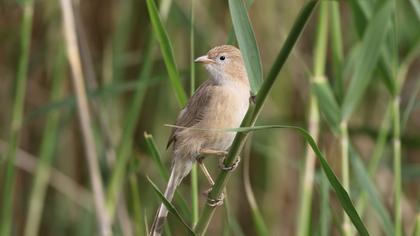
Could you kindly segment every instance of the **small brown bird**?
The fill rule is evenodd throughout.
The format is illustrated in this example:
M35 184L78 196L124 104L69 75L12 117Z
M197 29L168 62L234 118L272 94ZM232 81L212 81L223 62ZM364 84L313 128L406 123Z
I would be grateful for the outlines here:
M202 63L210 74L210 78L201 85L189 100L186 106L180 113L177 120L176 125L183 127L190 127L202 129L212 129L235 128L239 127L249 107L250 87L246 70L240 50L233 46L227 45L222 45L212 49L205 55L197 58L195 62ZM220 132L192 129L173 128L168 143L168 147L173 143L173 154L172 171L164 194L167 200L171 201L177 187L185 176L191 171L193 165L202 155L209 154L213 154L219 156L225 156L227 150L231 145L236 134L235 132ZM157 236L161 234L164 222L168 212L165 206L161 204L150 232L153 236ZM234 169L231 167L223 167L227 170Z

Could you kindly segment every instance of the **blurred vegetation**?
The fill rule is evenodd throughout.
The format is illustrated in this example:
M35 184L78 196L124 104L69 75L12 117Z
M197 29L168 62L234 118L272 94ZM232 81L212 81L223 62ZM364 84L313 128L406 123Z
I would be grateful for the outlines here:
M177 216L170 214L164 235L186 235L198 222L198 228L205 227L207 211L209 223L206 235L356 235L356 229L342 210L355 207L370 235L420 235L420 43L420 3L416 0L280 1L188 1L184 0L138 1L2 0L0 6L0 235L98 235L105 225L97 223L111 221L113 235L146 235L160 201L158 189L164 189L170 168L170 150L166 150L166 142L171 129L164 124L173 124L186 99L209 76L201 66L194 66L193 59L204 54L213 46L229 43L241 46L257 99L252 119L261 130L252 132L241 153L243 162L227 181L225 205L217 208L213 217L205 206L206 198L202 193L210 187L202 174L194 169L191 177L183 181L173 203ZM332 169L349 195L352 203L347 204L331 179L328 167ZM279 124L301 127L308 131L316 143L309 145L296 129L277 129ZM222 178L216 162L209 159L205 162L213 176ZM85 94L89 102L88 123L80 119ZM312 5L305 21L300 21L302 33L298 29L301 7ZM75 79L83 79L85 90L75 90ZM95 166L88 159L92 155L101 172L95 173ZM99 178L102 189L95 189L94 178ZM72 29L77 41L68 41ZM329 164L319 163L317 158L325 157ZM74 18L64 22L65 14ZM74 5L72 9L64 7L70 2ZM233 152L242 150L238 144ZM89 131L93 134L89 145ZM79 76L77 58L81 67Z

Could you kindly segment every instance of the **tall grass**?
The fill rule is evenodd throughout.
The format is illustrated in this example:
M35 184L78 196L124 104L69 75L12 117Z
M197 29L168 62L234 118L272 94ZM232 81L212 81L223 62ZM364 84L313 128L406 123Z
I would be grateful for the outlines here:
M195 0L191 0L190 24L190 86L189 95L191 96L194 94L196 85L196 78L195 61L194 63L195 57L195 33L194 29L195 13ZM198 172L197 167L198 166L194 165L191 171L191 188L192 210L192 224L194 225L197 223L199 215L198 188Z
M61 0L60 3L63 19L63 25L67 51L67 54L73 77L73 83L76 96L77 105L80 124L86 157L88 165L91 183L93 188L93 190L96 214L98 225L98 230L101 235L111 235L112 233L110 218L105 206L105 198L103 182L99 168L98 157L95 145L92 127L91 126L91 117L86 93L84 76L82 71L82 67L76 29L72 2L68 0Z
M39 152L39 157L40 159L36 171L30 198L28 215L25 228L25 235L29 236L38 234L43 209L45 205L44 201L48 184L48 180L51 176L50 169L54 155L58 137L59 113L55 112L56 113L49 114L47 119L40 151ZM59 45L56 49L58 53L55 60L55 64L53 70L53 76L51 97L51 101L56 101L62 97L64 88L64 80L63 76L65 69L65 54L63 45Z
M9 137L9 143L7 152L5 156L7 162L2 187L3 196L0 226L0 235L4 236L13 234L12 225L14 225L13 219L14 189L16 180L15 179L15 169L14 167L16 159L17 151L19 144L20 133L24 116L24 104L26 92L26 83L28 76L28 70L30 47L33 18L33 1L24 1L22 6L23 8L23 15L20 34L20 51L17 71L16 76L16 83L14 95L13 106L11 113L11 121Z
M308 145L305 158L305 166L302 183L301 184L301 196L299 213L298 217L297 231L299 236L309 235L311 210L315 170L315 161L316 161L314 153L310 149ZM328 25L328 3L322 1L319 5L319 10L317 28L316 41L314 49L313 74L311 77L310 83L325 83L325 76L324 72L325 68L326 52ZM308 129L312 137L316 140L317 142L320 128L320 116L318 108L318 103L316 99L315 91L311 89L309 106Z

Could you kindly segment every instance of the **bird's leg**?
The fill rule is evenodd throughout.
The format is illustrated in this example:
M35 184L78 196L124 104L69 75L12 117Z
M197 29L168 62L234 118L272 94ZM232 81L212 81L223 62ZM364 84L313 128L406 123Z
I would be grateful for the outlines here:
M211 155L215 155L219 157L223 157L227 155L228 152L223 150L219 150L207 149L204 148L200 149L200 154L204 155L207 154Z
M211 176L209 172L206 167L202 161L201 157L200 159L197 160L197 162L201 170L209 182L212 187L214 185L214 181Z
M204 148L200 150L200 154L206 154L215 155L220 158L219 161L219 166L222 170L227 171L234 171L237 167L240 161L240 157L239 156L231 166L226 166L224 163L225 158L228 153L227 151L214 150L210 149L204 149Z
M223 204L224 194L223 192L222 194L219 198L215 199L209 197L209 193L212 189L215 183L206 167L203 162L203 158L202 157L198 157L200 158L197 158L197 162L201 170L206 177L212 187L205 191L204 193L207 197L207 204L208 202L209 206L214 207L219 206Z

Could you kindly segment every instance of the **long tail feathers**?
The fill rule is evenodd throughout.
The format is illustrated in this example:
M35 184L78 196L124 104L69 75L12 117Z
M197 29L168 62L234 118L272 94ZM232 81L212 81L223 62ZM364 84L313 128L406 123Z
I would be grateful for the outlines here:
M178 186L184 177L186 172L182 170L176 164L173 166L171 174L164 194L165 198L170 202L172 201L175 191ZM168 211L164 204L162 203L159 208L157 212L152 226L150 231L150 235L153 236L159 236L161 235L166 217L167 217Z

